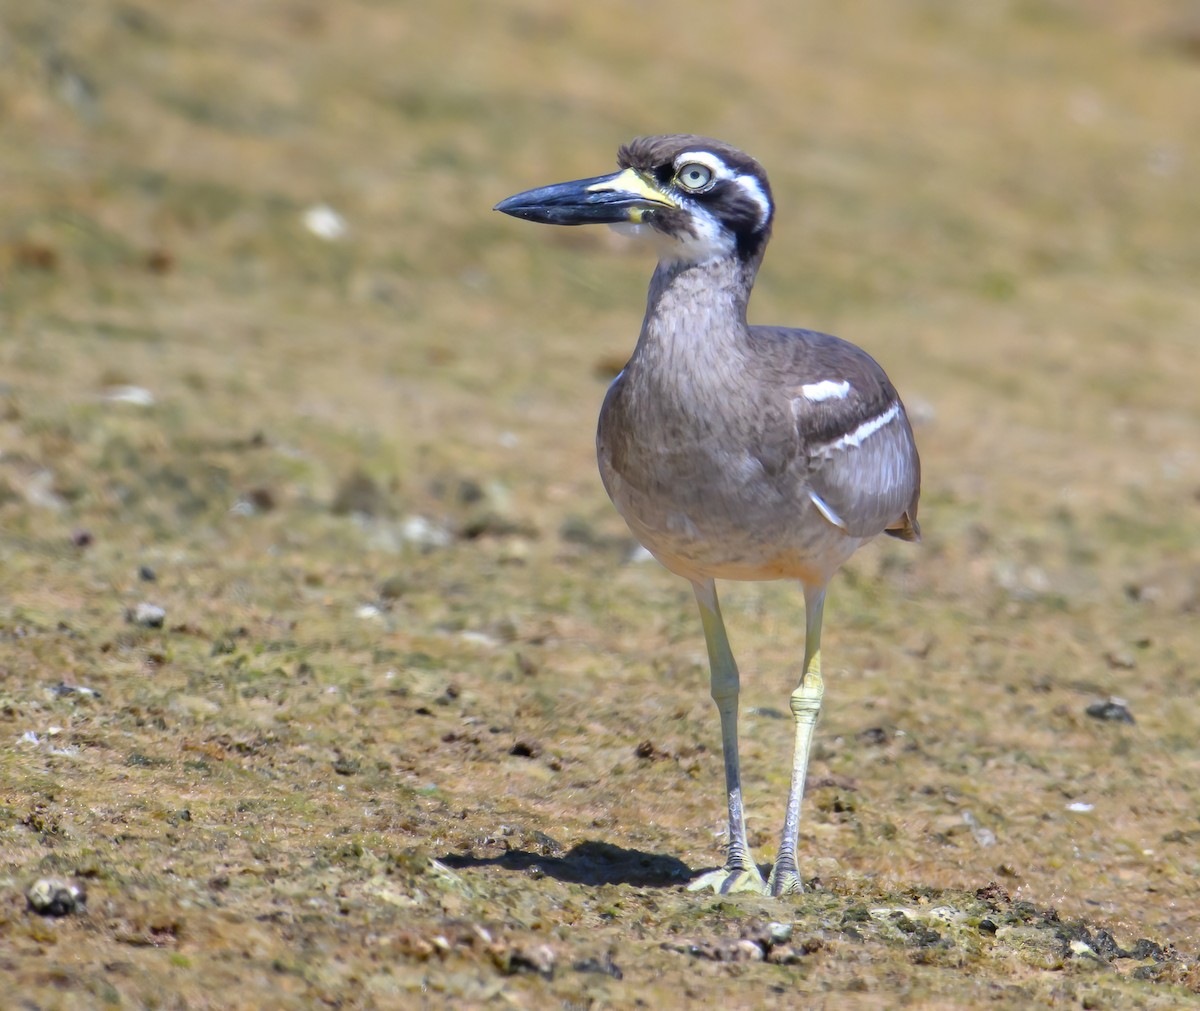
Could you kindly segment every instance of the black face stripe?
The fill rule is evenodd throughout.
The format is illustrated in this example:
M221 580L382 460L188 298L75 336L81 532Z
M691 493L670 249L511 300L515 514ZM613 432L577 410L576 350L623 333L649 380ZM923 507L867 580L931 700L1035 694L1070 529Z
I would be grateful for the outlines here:
M738 253L742 259L748 259L759 251L766 240L773 211L769 193L760 178L759 183L769 204L764 222L762 206L735 180L723 180L709 192L698 198L736 238Z
M639 138L621 147L617 158L620 168L632 168L655 180L658 185L673 193L683 206L677 210L655 210L646 214L646 223L666 234L681 237L692 237L698 234L687 209L690 204L702 208L734 237L738 257L747 262L760 256L770 235L774 206L769 183L762 167L754 159L718 140L692 135L666 135ZM690 193L675 184L678 159L689 152L707 153L719 160L734 177L745 176L756 182L766 203L765 207L735 179L719 179L711 189L700 193Z

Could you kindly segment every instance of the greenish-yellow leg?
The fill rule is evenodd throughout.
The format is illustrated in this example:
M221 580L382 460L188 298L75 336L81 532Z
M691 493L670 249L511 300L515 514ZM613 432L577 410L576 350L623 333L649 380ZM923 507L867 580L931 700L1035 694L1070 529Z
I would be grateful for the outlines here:
M740 777L737 723L738 719L739 675L720 612L714 580L692 583L700 612L710 663L712 697L719 711L728 802L728 846L726 863L722 869L701 875L689 883L690 891L711 888L720 894L747 891L766 894L767 886L751 856L746 834Z
M805 585L806 635L803 675L799 685L791 696L790 703L795 723L795 745L791 783L780 847L769 881L770 893L777 896L804 891L797 864L797 855L800 815L813 732L820 712L824 688L821 674L820 644L825 588Z

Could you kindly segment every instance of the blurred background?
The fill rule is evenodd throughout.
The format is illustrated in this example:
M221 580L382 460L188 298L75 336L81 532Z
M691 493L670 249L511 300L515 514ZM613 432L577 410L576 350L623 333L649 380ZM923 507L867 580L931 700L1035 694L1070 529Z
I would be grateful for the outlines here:
M296 753L357 750L378 773L377 796L435 781L449 807L499 804L564 841L595 837L707 867L719 862L720 758L688 587L633 554L595 474L592 441L598 403L636 340L651 261L608 230L534 228L491 212L498 199L533 186L610 171L620 142L661 131L709 134L749 151L770 173L777 205L775 233L751 306L751 321L826 329L866 347L889 371L913 415L925 467L921 549L886 544L861 552L832 590L825 647L832 673L816 763L863 791L860 814L815 802L810 848L840 859L822 877L887 874L941 886L1012 871L1009 886L1041 903L1100 910L1137 930L1196 942L1199 718L1192 702L1200 685L1200 184L1200 7L1162 0L689 4L256 0L164 5L130 2L4 4L0 19L0 653L13 739L53 724L94 741L160 729L206 742L271 729L276 768L307 783ZM747 704L769 714L748 729L752 832L769 851L785 797L787 729L768 715L784 706L802 643L801 599L793 586L731 586L726 611L747 670ZM120 808L128 785L97 744L88 781L45 803ZM444 828L430 805L420 821L379 823L381 837L442 838L442 852L471 852L480 834ZM38 693L56 680L96 686L106 703L82 713ZM453 737L479 708L502 729L464 752ZM151 783L192 782L178 754L166 751ZM554 800L555 762L577 770L573 792ZM1115 694L1136 723L1086 712ZM103 848L104 829L80 814L79 844ZM644 738L675 763L631 759ZM508 783L502 802L486 786L499 762ZM1100 808L1089 821L1062 813L1071 802ZM37 855L31 840L9 860L19 870ZM213 772L211 816L227 802Z

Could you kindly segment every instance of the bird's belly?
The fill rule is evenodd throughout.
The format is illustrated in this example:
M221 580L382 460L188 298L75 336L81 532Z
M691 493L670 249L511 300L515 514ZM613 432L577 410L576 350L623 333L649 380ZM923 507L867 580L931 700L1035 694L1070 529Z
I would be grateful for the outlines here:
M764 474L758 461L749 456L714 459L676 454L658 456L653 466L638 465L631 474L617 468L601 446L599 461L602 478L609 496L637 539L670 570L689 579L710 578L757 580L792 578L815 584L823 583L864 542L829 523L811 504L801 478L771 480Z

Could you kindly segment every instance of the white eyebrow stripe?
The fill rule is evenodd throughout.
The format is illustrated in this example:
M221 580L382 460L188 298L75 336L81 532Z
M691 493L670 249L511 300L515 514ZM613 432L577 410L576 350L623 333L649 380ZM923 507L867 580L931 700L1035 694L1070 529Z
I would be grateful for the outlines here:
M757 205L759 212L759 227L764 226L771 216L772 206L758 179L754 176L749 174L742 174L735 177L733 181L738 184L750 199Z
M713 153L706 151L689 151L681 154L675 158L674 163L676 168L691 162L696 162L704 165L712 170L716 178L726 180L734 178L734 174L725 162Z
M813 383L805 384L800 387L800 395L812 402L819 402L831 399L844 399L850 393L850 384L848 380L837 381L827 379Z
M810 451L827 452L859 447L865 440L895 419L901 410L899 401L893 401L889 408L882 413L861 423L852 431L845 434L829 443L812 447Z

